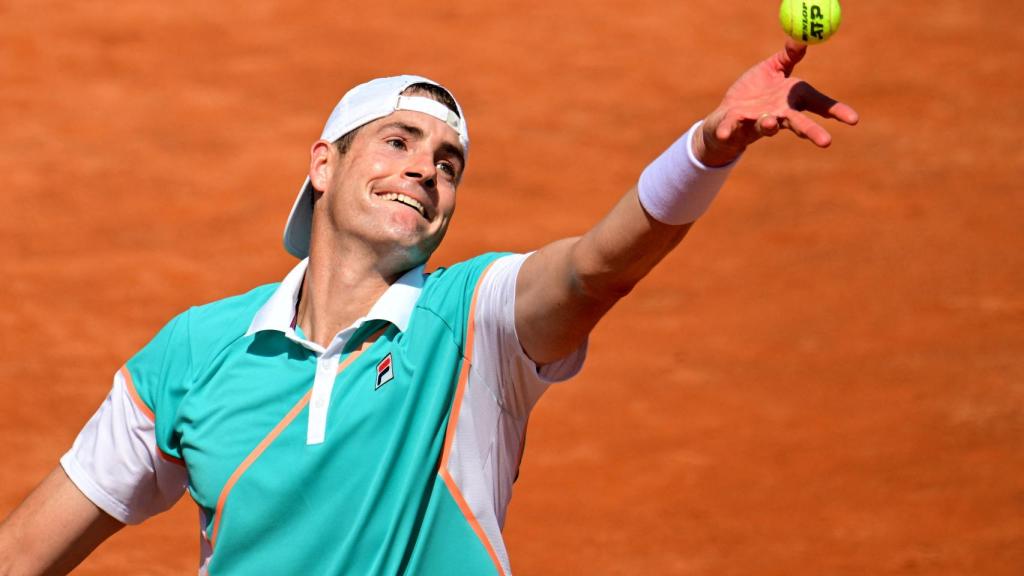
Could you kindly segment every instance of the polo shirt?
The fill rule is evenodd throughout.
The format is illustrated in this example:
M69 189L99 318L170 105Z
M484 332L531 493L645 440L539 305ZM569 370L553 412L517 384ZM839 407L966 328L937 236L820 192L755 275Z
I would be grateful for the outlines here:
M411 270L391 286L364 316L336 335L326 348L307 340L295 323L296 307L308 261L302 260L282 282L189 310L176 317L117 372L111 392L60 462L70 478L94 504L124 523L135 524L170 507L187 490L200 510L201 574L511 574L501 530L521 456L529 412L550 383L572 377L583 364L585 346L558 362L539 368L523 353L514 326L515 282L525 254L486 254L426 275L421 267Z

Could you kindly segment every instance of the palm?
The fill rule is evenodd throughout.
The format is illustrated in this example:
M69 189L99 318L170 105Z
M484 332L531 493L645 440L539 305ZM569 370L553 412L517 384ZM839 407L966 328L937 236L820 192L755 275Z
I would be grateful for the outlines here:
M724 151L742 152L748 145L765 136L772 136L781 129L787 129L823 148L832 143L828 130L801 112L806 111L852 125L858 121L857 113L850 107L819 92L803 80L792 76L793 69L805 54L806 46L789 41L784 49L746 71L728 90L720 105L705 121L704 135L709 147Z

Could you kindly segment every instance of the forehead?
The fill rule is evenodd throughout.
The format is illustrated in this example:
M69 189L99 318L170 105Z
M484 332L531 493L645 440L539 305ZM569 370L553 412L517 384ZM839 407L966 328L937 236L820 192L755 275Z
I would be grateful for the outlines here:
M435 117L421 112L405 110L398 110L384 117L373 121L365 125L360 131L371 133L392 129L408 132L410 136L427 140L435 139L446 144L455 146L460 152L464 152L458 132L446 123Z

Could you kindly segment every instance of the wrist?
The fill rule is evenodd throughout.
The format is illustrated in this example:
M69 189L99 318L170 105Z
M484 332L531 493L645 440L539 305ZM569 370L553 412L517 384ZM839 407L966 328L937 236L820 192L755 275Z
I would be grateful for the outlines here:
M695 135L701 131L702 123L698 122L649 165L641 175L637 186L640 203L649 216L662 223L673 225L683 225L694 221L703 215L724 183L734 163L728 163L722 167L709 166L697 157L694 149Z
M702 122L699 130L694 130L691 146L695 159L705 166L710 167L724 167L736 161L745 150L745 146L733 146L719 140L715 133L718 123L713 120L714 113Z

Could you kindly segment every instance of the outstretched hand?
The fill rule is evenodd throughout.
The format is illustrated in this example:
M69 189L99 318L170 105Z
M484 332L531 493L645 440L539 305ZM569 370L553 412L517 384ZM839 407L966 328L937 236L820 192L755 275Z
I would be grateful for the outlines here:
M807 47L790 39L782 50L746 71L728 90L720 106L705 119L702 131L695 135L694 151L703 163L710 166L724 165L736 159L749 145L763 137L770 137L785 129L822 147L830 146L831 136L825 128L802 112L806 111L850 125L857 124L858 114L854 109L823 94L804 81L791 75L795 67L804 57Z

